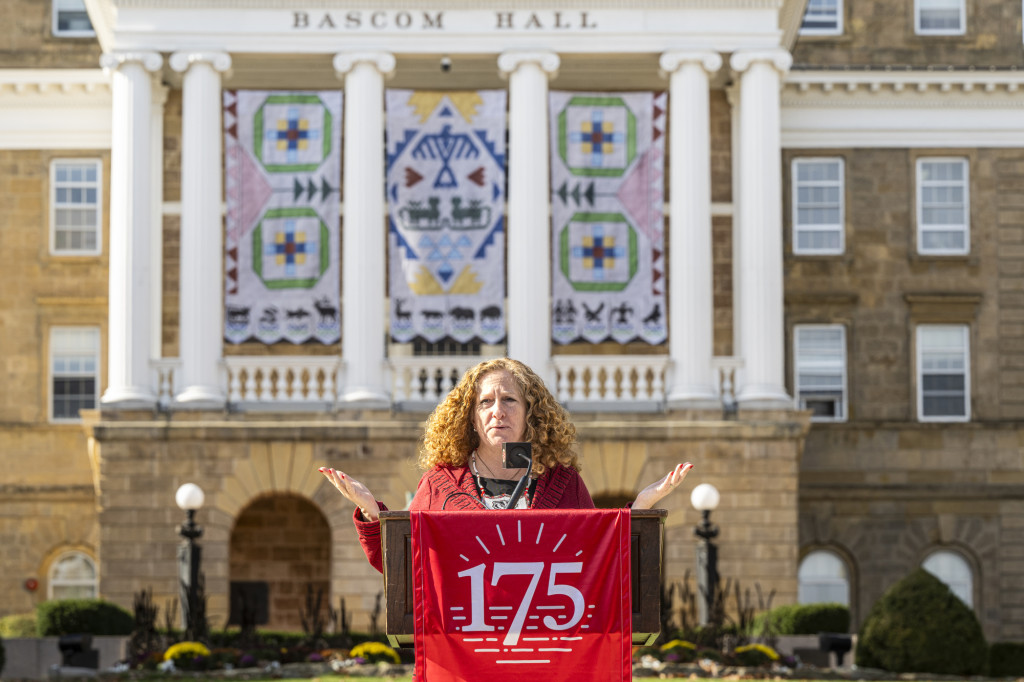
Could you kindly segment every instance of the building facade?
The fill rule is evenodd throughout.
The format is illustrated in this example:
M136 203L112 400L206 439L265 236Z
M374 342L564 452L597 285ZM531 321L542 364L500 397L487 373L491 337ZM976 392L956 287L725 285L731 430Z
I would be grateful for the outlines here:
M846 600L857 624L889 585L924 564L974 608L989 640L1024 641L1024 53L1021 3L994 0L757 0L472 4L310 2L301 7L276 0L18 0L6 4L6 40L0 52L0 245L9 262L0 277L3 373L0 419L3 614L25 612L43 598L96 593L129 607L136 592L150 587L161 605L177 595L175 490L189 480L203 487L203 567L213 626L228 622L232 593L255 585L266 596L268 625L295 629L308 588L345 600L359 628L372 623L382 582L356 543L350 507L315 471L321 465L338 466L368 484L393 509L403 508L420 475L413 464L423 421L452 377L483 357L506 354L532 365L575 416L588 488L601 505L619 505L681 460L697 464L690 480L719 488L720 573L781 602ZM387 139L389 92L502 92L507 146L498 166L504 282L494 314L505 322L501 338L470 342L399 340L403 304L389 275L396 195L385 190L395 138ZM654 92L664 147L663 190L657 198L663 263L663 340L553 339L559 319L553 288L562 266L551 233L561 227L553 157L563 150L550 120L556 93L584 93L597 100ZM339 215L324 267L340 299L317 308L322 325L336 323L341 335L319 342L225 341L225 329L250 315L232 304L234 196L233 103L240 92L339 93L340 143L324 153L338 166L337 185L320 185ZM695 512L681 492L667 502L665 579L693 580Z

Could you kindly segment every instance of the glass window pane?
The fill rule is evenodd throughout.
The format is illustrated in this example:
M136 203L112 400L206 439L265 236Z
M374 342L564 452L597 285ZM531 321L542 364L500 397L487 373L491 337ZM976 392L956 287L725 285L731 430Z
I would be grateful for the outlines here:
M798 602L802 604L826 602L837 602L849 606L849 580L846 565L838 556L831 552L820 550L809 553L801 562L798 571Z
M970 607L973 607L973 577L971 568L967 561L957 553L948 551L940 551L932 554L923 562L922 567L948 586L954 594Z

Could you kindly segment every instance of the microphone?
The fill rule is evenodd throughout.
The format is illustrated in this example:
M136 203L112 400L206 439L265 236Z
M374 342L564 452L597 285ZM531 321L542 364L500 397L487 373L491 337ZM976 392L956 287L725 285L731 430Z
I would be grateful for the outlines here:
M513 469L526 467L526 472L516 485L506 509L514 509L526 488L532 472L532 444L528 442L507 442L502 444L502 468Z

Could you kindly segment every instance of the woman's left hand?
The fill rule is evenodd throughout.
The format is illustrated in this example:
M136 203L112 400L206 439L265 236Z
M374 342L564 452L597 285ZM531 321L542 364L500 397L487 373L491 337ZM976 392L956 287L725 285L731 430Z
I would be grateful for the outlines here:
M664 497L674 490L685 478L687 474L693 467L692 463L687 462L678 465L664 477L643 489L637 496L631 509L650 509Z

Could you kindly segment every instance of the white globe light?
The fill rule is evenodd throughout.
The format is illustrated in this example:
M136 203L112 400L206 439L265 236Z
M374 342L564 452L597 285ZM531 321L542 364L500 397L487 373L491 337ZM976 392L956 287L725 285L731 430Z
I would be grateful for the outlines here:
M696 486L691 493L691 503L693 507L699 511L712 511L717 508L720 500L720 495L718 490L712 485L708 483L703 483Z
M186 483L179 487L175 496L175 500L180 509L187 511L200 509L204 505L205 497L203 491L199 486L193 483Z

